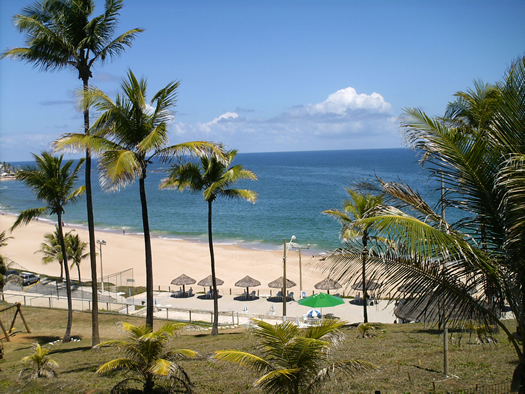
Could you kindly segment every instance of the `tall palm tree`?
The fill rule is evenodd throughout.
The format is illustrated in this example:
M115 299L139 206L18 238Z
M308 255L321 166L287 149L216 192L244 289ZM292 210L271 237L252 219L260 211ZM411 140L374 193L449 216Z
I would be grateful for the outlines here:
M252 334L257 338L257 349L263 353L259 356L242 351L230 350L216 351L213 358L247 367L255 372L264 374L255 382L255 386L260 388L266 393L289 393L294 394L320 392L321 388L333 377L336 372L341 372L352 375L359 371L374 370L375 366L365 361L353 360L344 360L336 362L330 362L330 350L340 345L344 338L344 334L339 329L346 323L330 319L324 319L320 325L302 329L289 321L274 325L260 320L254 320L256 327Z
M375 209L383 204L383 196L377 195L359 193L347 187L346 189L351 198L344 201L342 210L330 209L322 212L337 219L341 224L342 228L340 233L340 237L343 242L347 242L353 239L360 239L362 246L362 254L360 258L362 263L361 276L363 287L363 313L364 323L368 323L367 303L368 301L366 274L366 264L369 254L369 249L368 247L370 239L376 239L370 232L372 226L361 223L360 220L364 218Z
M87 258L89 256L89 252L85 252L88 245L86 242L83 242L78 234L73 235L70 231L66 235L66 245L67 249L68 257L71 261L71 269L75 266L77 267L79 285L81 281L81 276L80 265L83 259Z
M392 248L371 261L378 273L394 287L404 283L407 279L414 279L436 298L446 310L455 312L456 318L475 316L487 326L495 322L507 335L519 358L519 362L514 372L512 387L513 391L525 392L525 343L516 339L525 337L525 192L525 57L520 59L509 68L502 82L498 84L500 95L492 117L480 135L475 127L458 126L446 119L429 117L421 111L413 109L406 110L408 117L403 121L402 126L411 147L422 151L424 160L431 163L436 180L444 179L449 193L443 197L441 203L464 211L469 215L455 223L450 223L432 211L419 195L405 186L389 182L380 182L384 192L395 197L405 205L403 210L393 206L383 208L376 216L363 219L363 223L370 224L376 232L396 242L396 249ZM507 302L517 321L517 336L511 334L497 310L491 306L491 300ZM355 264L351 258L352 251L345 251L328 258L332 264ZM477 296L469 291L483 289ZM399 299L403 296L399 291L394 297ZM405 208L410 208L413 214L407 213Z
M34 253L43 253L42 262L44 264L48 264L55 261L58 261L60 266L60 282L63 278L63 262L62 251L59 240L58 229L55 229L55 233L48 233L44 234L44 241L40 245L40 249ZM67 243L67 233L66 236L66 245Z
M180 82L173 81L157 92L148 105L146 98L147 83L145 79L137 80L130 69L126 79L121 83L122 95L118 94L114 101L103 92L95 88L89 90L85 93L83 105L91 105L102 114L94 124L89 135L69 133L63 136L55 142L56 148L73 147L88 148L100 154L101 182L104 189L116 190L131 183L138 178L142 215L145 249L147 311L146 324L153 327L153 269L149 223L145 183L148 165L155 159L162 161L168 161L177 156L210 154L210 152L223 156L218 146L212 143L200 141L184 143L168 146L168 123L172 118L171 108L175 106L177 89Z
M63 156L54 157L46 151L39 155L33 154L37 166L26 166L16 174L16 179L23 182L35 192L37 199L47 203L44 207L28 209L20 213L12 227L11 231L23 224L27 224L33 219L47 213L57 215L57 225L59 242L62 251L67 250L63 230L63 215L65 211L65 206L76 201L85 191L85 186L77 187L78 173L85 160L83 159L72 169L74 162L70 160L63 163ZM71 338L72 312L71 282L66 252L63 256L68 304L68 320L65 333L62 342L69 342Z
M92 76L92 68L95 63L103 63L121 54L126 48L131 46L134 39L143 29L135 28L113 38L118 22L119 13L123 6L123 0L106 0L104 14L92 17L95 6L95 0L43 0L23 9L21 14L14 15L14 21L20 32L26 34L26 47L8 49L2 54L2 58L9 57L27 62L45 71L58 70L68 68L78 72L78 78L82 80L83 91L88 91L89 81ZM98 297L96 279L96 246L91 184L91 152L86 148L86 159L85 176L87 211L91 264L92 290L92 346L100 342L98 326ZM89 107L84 107L84 132L88 135L90 127Z
M255 203L257 197L257 193L246 189L235 189L229 188L238 181L244 179L257 180L257 176L252 171L245 169L240 165L230 166L237 154L237 150L231 150L224 153L226 160L220 161L214 157L200 157L200 165L192 162L173 165L169 172L169 176L162 180L161 188L174 188L180 191L187 189L195 192L202 191L204 198L208 205L208 235L211 264L212 288L214 307L214 317L213 322L212 335L218 335L218 296L217 291L215 262L213 244L212 219L212 203L220 196L232 199L243 199Z
M141 379L126 379L113 388L115 392L122 392L118 388L122 387L131 380L138 380L143 386L143 393L152 393L157 380L166 379L173 385L174 382L181 386L187 392L192 392L190 379L182 367L176 363L177 358L194 357L198 354L190 349L180 349L174 350L169 347L170 342L176 332L184 327L185 323L176 323L167 322L158 331L152 331L151 327L147 325L138 327L128 323L122 322L122 328L129 333L129 341L115 340L107 341L100 344L96 348L107 346L115 347L124 352L125 357L109 361L98 368L97 373L104 373L118 369L124 369L139 375Z

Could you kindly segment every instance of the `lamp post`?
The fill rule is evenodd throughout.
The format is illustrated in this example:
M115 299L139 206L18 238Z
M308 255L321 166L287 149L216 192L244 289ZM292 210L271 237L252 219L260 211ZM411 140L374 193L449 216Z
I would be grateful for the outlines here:
M301 250L304 249L309 249L311 245L309 244L305 247L303 247L299 245L294 245L290 242L292 249L297 249L299 253L299 265L300 285L300 298L302 298L303 291L302 284L302 255Z
M287 321L286 320L286 304L287 300L286 287L286 280L287 282L286 273L286 267L287 251L288 245L286 241L286 239L284 239L284 243L283 264L283 285L282 289L283 301L283 322ZM295 238L294 234L290 240L290 244Z
M100 261L101 279L101 288L102 294L104 291L103 270L102 257L102 246L107 244L106 243L104 240L100 239L99 238L96 242L98 245L99 243L100 253Z

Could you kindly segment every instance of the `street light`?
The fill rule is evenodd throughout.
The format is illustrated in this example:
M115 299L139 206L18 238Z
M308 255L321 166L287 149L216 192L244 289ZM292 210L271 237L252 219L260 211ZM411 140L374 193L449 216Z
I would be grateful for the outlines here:
M102 255L102 246L107 244L106 243L104 240L100 239L99 238L96 242L98 245L99 243L100 251L100 260L101 278L101 288L102 294L104 291L104 287L103 274Z
M299 264L300 284L300 298L302 298L303 291L302 284L302 266L301 255L302 257L301 250L304 249L309 249L311 245L309 244L305 247L299 245L295 245L290 242L292 249L298 249L299 253Z
M288 246L291 246L291 242L296 238L293 234L292 236L289 244L288 245L285 238L284 240L284 244L283 265L283 286L282 290L283 300L283 322L286 321L286 304L287 300L286 287L286 266L287 252Z

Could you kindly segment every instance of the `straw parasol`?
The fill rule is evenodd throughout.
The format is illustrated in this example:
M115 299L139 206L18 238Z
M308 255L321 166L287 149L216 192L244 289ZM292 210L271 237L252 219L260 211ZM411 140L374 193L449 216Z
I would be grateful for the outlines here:
M314 285L315 288L319 290L327 290L328 294L331 289L338 289L342 287L342 285L338 282L333 279L329 278L327 278Z
M246 287L246 295L248 298L249 292L249 287L254 287L262 285L259 281L249 276L247 276L242 279L236 282L235 285L237 287Z
M382 286L378 283L373 281L366 281L366 290L368 291L375 290L381 287ZM352 287L355 290L363 291L363 283L362 281L354 284Z
M277 279L269 283L268 286L272 288L283 288L283 278L282 276ZM296 283L288 279L286 279L286 288L290 288L296 286Z
M205 278L201 280L196 284L199 286L206 287L210 287L210 293L212 292L212 288L211 290L213 284L212 281L212 275L210 275ZM224 281L216 277L216 285L219 286L223 285L224 283Z
M183 293L185 296L185 285L193 284L197 281L196 280L184 274L181 275L173 280L171 282L172 285L176 285L183 286Z

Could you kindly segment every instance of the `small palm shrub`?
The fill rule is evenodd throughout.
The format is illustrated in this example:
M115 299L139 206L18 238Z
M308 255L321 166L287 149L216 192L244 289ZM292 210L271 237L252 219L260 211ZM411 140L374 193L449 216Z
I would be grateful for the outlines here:
M140 326L138 327L128 323L122 322L121 327L129 333L129 341L117 340L107 341L99 344L95 348L107 346L116 347L123 353L123 357L108 362L99 367L97 373L104 373L115 370L126 370L135 374L139 378L129 378L122 381L113 388L112 393L133 393L137 392L154 393L192 392L192 385L188 375L175 361L182 358L197 356L196 352L186 349L171 350L170 343L177 331L183 328L186 324L166 322L158 331L152 331L149 325ZM138 383L142 386L141 390L132 389L131 386Z
M323 386L332 378L337 371L351 375L357 372L375 369L374 365L364 361L354 360L345 360L337 362L330 362L330 350L343 342L344 335L339 329L346 323L331 319L325 319L318 325L302 329L289 322L285 322L274 325L258 320L254 320L256 327L253 332L257 340L257 345L260 355L256 355L236 350L215 351L214 359L235 363L241 366L246 367L261 375L255 383L255 386L261 388L264 393L315 393L320 392Z
M369 338L373 336L370 331L375 330L375 327L373 326L369 323L361 323L358 325L358 329L360 333L362 338Z
M32 347L33 351L31 355L27 356L22 359L22 363L29 363L30 367L25 368L20 371L19 376L19 380L28 380L40 378L56 378L57 376L55 369L59 365L53 360L46 355L49 353L50 349L46 347L41 347L39 343L34 343Z

